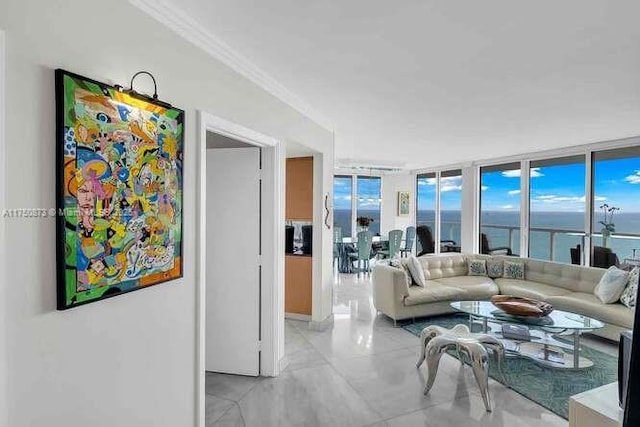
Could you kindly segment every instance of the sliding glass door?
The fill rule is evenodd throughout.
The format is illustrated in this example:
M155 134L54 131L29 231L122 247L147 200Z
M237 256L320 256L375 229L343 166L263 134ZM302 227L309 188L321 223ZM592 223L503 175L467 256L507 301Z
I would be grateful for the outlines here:
M480 171L480 229L481 233L480 246L480 253L487 253L496 248L502 248L503 252L509 251L514 254L519 252L520 244L520 216L521 168L520 163L505 164L482 167Z
M334 180L333 205L333 219L334 228L340 228L342 236L347 237L352 235L352 226L353 222L352 213L352 203L353 181L352 176L335 175Z
M462 188L462 172L459 168L455 170L445 171L441 173L440 184L440 240L454 242L453 245L459 246L461 241L461 230Z
M640 147L633 147L595 152L592 155L592 240L591 265L605 268L616 263L632 262L636 263L640 255Z
M580 264L582 257L581 251L584 247L585 235L585 155L572 156L531 161L529 172L529 257L538 259Z
M334 175L333 198L333 203L334 227L341 229L341 233L343 237L356 237L358 229L356 223L356 219L363 216L373 219L368 229L375 235L380 233L381 211L381 189L382 181L381 177L371 176L345 175Z
M357 194L357 217L367 217L373 219L368 228L374 235L379 235L380 231L381 211L381 177L363 176L357 176L357 186L356 190Z
M437 177L435 172L431 173L419 174L417 177L417 187L416 192L417 196L416 205L416 225L420 226L424 225L429 227L435 237L436 211L437 189ZM416 253L420 254L423 249L418 238L416 241Z

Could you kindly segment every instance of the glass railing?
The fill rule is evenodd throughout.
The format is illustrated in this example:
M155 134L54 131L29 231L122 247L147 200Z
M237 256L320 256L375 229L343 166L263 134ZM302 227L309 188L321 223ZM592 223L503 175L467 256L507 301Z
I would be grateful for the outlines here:
M529 257L537 259L568 263L572 263L571 249L578 246L585 248L585 232L576 230L536 227L530 227ZM628 233L615 233L609 237L606 245L618 256L620 263L640 263L640 234ZM491 247L509 246L514 254L519 252L520 228L516 226L496 225L483 225L481 231L487 235ZM601 233L593 233L591 243L595 246L605 246ZM578 258L572 262L582 263L582 257L578 252Z

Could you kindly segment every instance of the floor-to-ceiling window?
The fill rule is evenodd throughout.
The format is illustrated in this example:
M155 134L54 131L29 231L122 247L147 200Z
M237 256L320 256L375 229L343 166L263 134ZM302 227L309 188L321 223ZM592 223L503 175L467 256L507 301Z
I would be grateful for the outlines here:
M462 171L459 169L441 172L440 183L440 237L441 241L453 241L458 246L461 241L461 219L462 197Z
M591 265L605 267L614 263L640 257L640 146L595 152L592 155L592 244Z
M381 190L382 178L378 176L338 175L334 175L333 207L334 211L334 227L341 229L342 236L347 237L355 237L359 229L356 221L358 217L367 217L373 220L369 225L368 229L375 235L380 233L381 209Z
M367 217L373 219L369 226L369 231L378 236L380 232L381 210L381 178L370 176L358 176L356 189L357 195L357 210L356 217Z
M436 172L420 174L417 177L417 187L416 192L417 196L416 201L416 225L419 226L424 225L429 226L433 233L435 233L436 209L437 185L437 181ZM422 248L418 239L416 242L416 253L422 253Z
M529 218L529 257L534 258L569 263L581 263L581 257L580 248L584 248L585 210L585 155L572 156L531 161L529 172L529 205L530 209ZM572 261L572 250L574 258Z
M521 167L519 162L506 164L488 166L480 168L480 230L487 238L489 249L498 247L509 248L514 253L518 253L520 246L520 213Z
M333 213L333 222L335 228L340 228L342 236L352 236L352 225L353 221L352 214L352 203L353 181L352 176L335 175L334 178L333 205L334 210Z

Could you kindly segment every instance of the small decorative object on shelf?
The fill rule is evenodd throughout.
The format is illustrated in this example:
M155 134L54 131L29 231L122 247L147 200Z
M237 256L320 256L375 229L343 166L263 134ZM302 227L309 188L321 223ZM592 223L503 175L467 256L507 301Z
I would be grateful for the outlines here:
M603 220L598 222L604 227L601 230L603 241L603 247L609 247L609 241L611 234L615 232L615 225L613 222L613 217L616 211L620 211L620 208L614 206L610 206L606 203L600 206L603 213Z
M368 230L370 223L374 222L374 219L370 217L362 216L357 218L357 223L359 227L363 230Z
M515 316L538 317L545 317L553 311L553 305L537 300L521 297L517 297L509 295L494 295L491 299L492 304L506 313Z

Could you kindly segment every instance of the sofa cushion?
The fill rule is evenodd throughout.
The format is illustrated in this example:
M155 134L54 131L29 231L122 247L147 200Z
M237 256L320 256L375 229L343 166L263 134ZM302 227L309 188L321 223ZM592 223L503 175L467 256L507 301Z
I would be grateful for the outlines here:
M499 288L493 280L485 276L458 276L460 277L455 277L436 279L435 282L450 287L460 290L456 300L480 300L489 299L490 297L499 293Z
M553 296L560 296L569 294L571 292L562 288L560 288L541 283L525 280L498 278L494 280L498 285L500 289L500 293L504 295L512 295L514 296L530 298L542 301L547 301L548 297Z
M603 304L594 294L588 293L572 293L562 296L551 296L546 301L553 305L554 309L573 312L597 319L606 323L617 325L629 329L633 327L634 315L634 311L620 303L608 304Z
M437 279L447 277L451 277L467 275L467 261L465 256L458 254L454 255L432 256L426 255L418 258L422 265L426 279L429 280Z
M409 295L404 298L404 305L408 306L445 301L453 301L462 299L463 290L450 286L446 286L434 281L427 281L426 286L425 287L413 286L409 287L408 291Z
M532 259L523 259L525 263L525 279L565 289L572 292L577 292L592 293L595 287L606 270L599 268L589 267L546 261Z
M629 273L614 266L611 266L604 274L595 288L594 293L600 300L602 302L606 304L616 303L620 298L628 280Z

